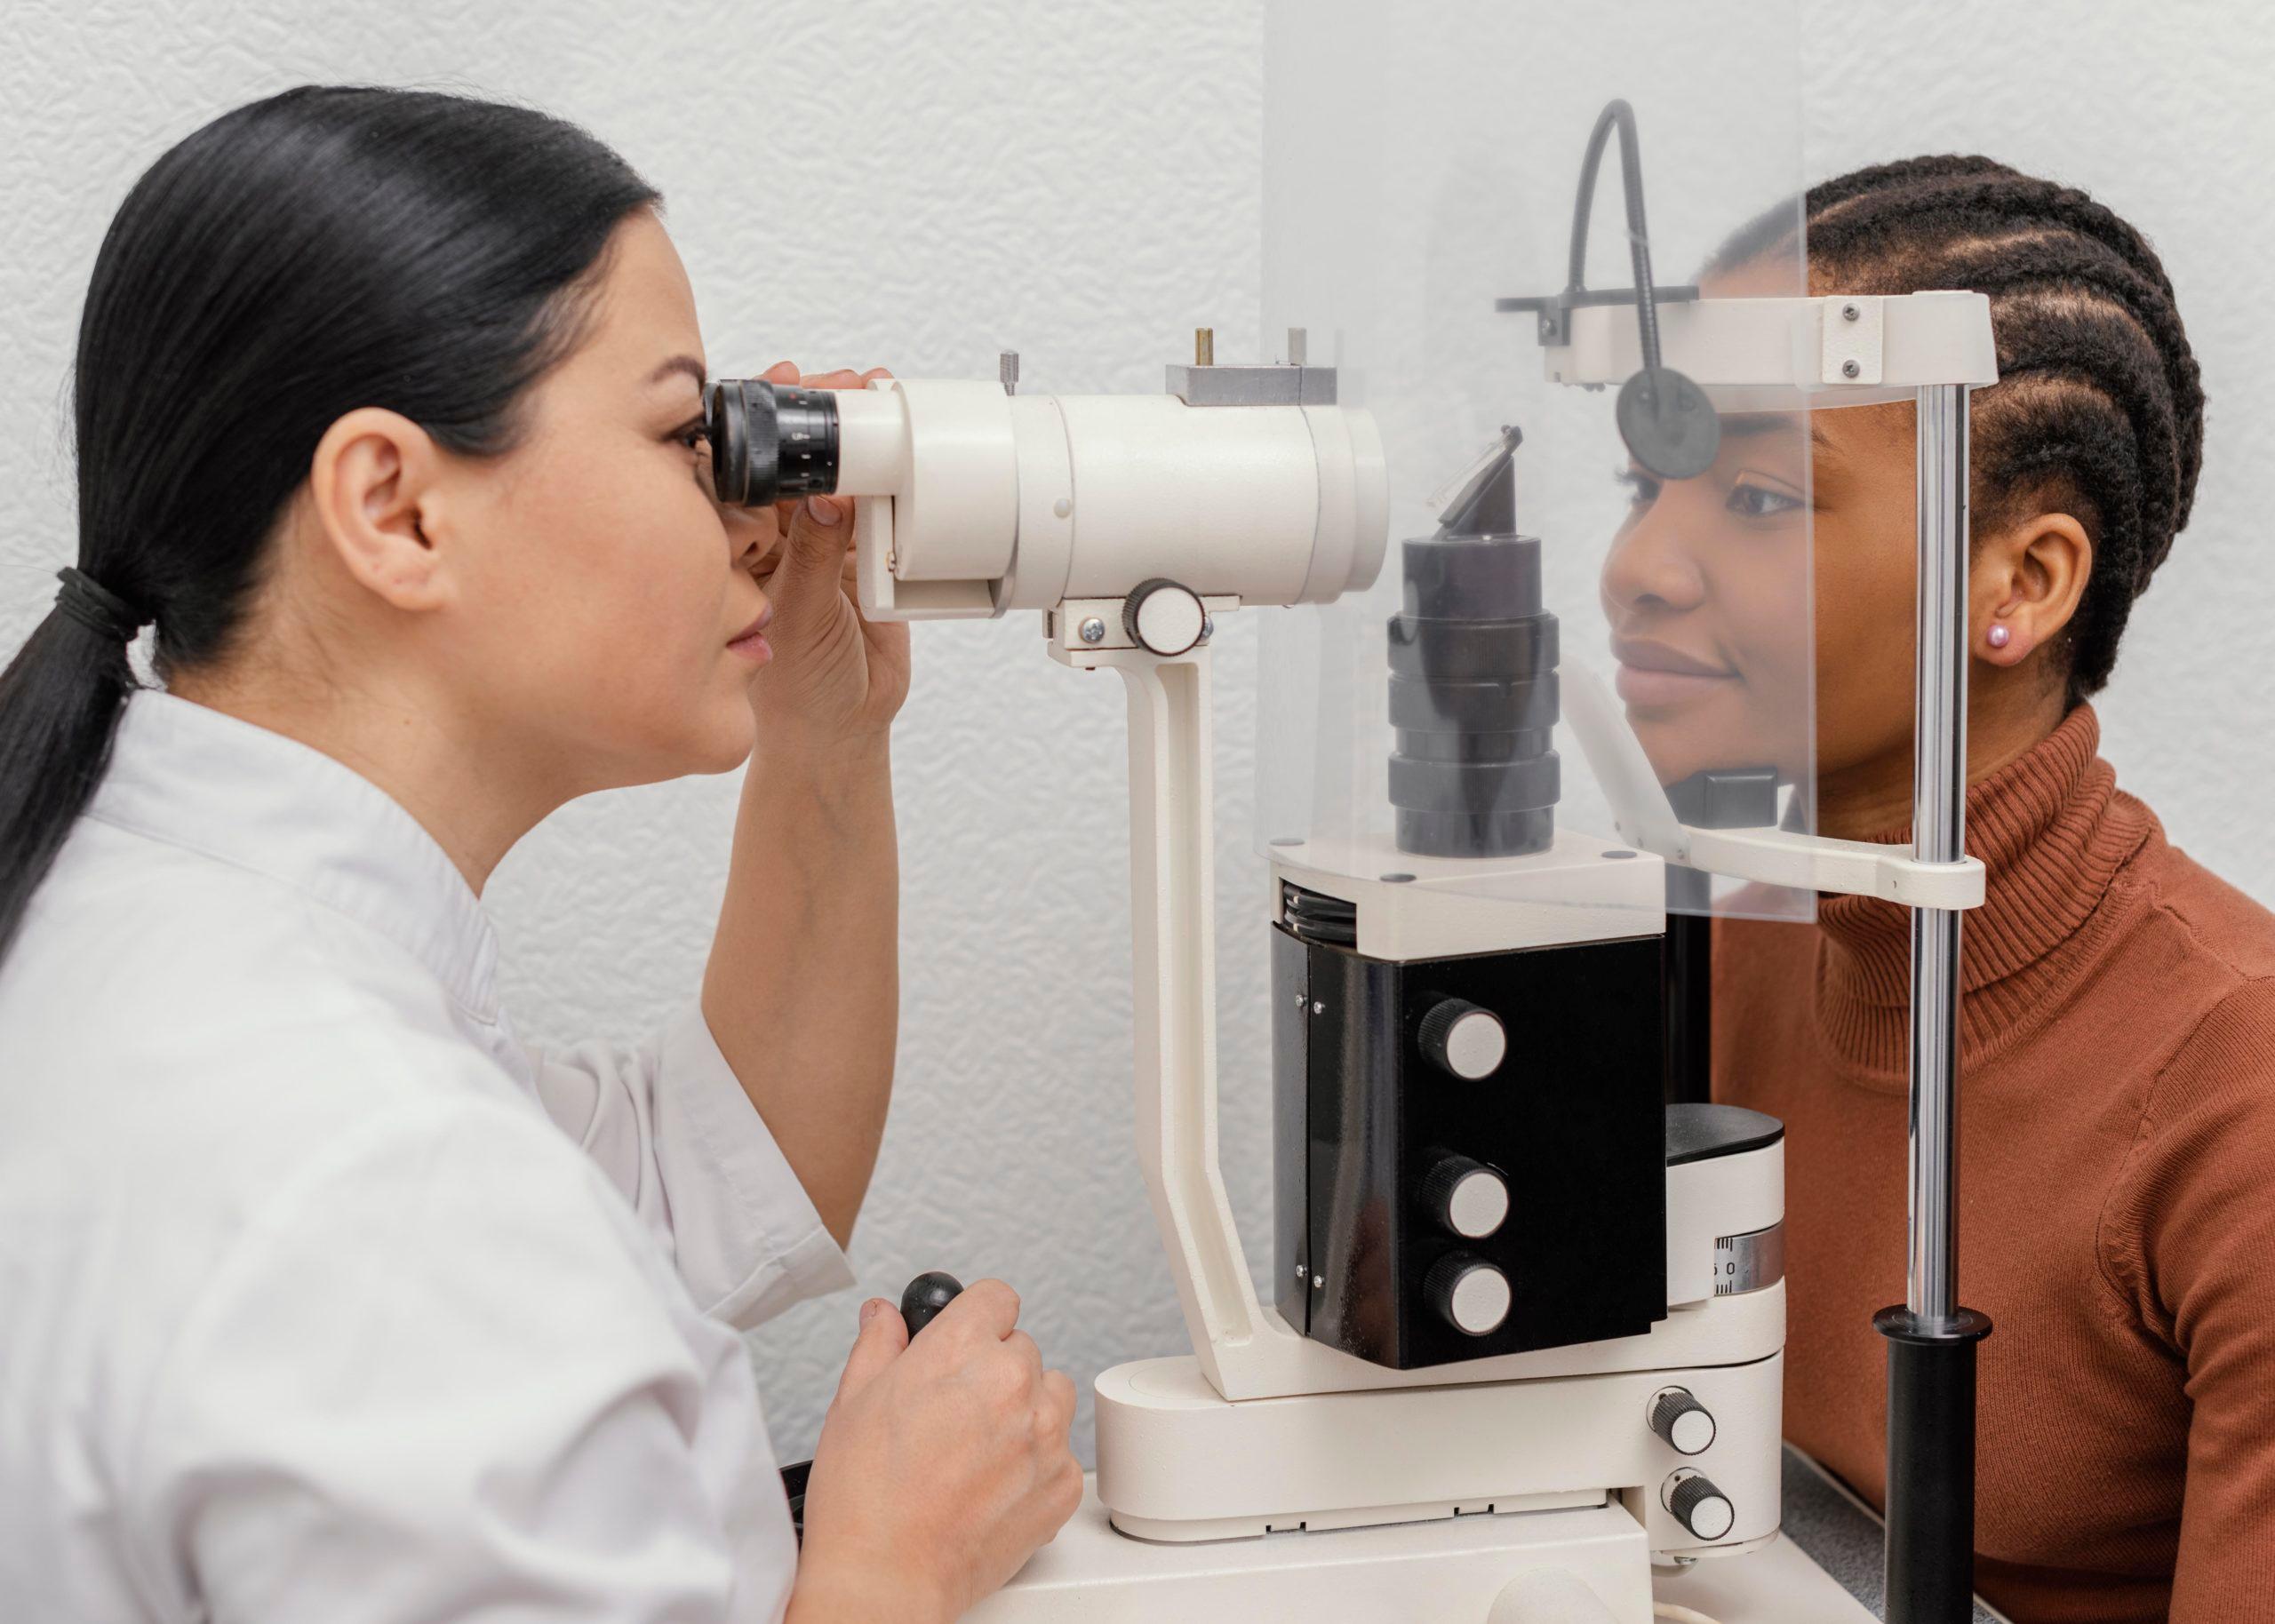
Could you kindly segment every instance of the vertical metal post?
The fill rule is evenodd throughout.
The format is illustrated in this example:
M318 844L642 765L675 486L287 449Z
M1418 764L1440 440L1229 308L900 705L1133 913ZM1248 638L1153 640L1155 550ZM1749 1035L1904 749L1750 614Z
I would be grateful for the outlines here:
M1976 1344L1992 1329L1987 1318L1959 1307L1957 1294L1957 1102L1961 919L1958 910L1915 909L1912 919L1907 1302L1876 1315L1875 1325L1889 1342L1886 1576L1890 1624L1964 1624L1972 1618ZM1913 824L1915 855L1924 861L1953 862L1963 856L1967 765L1968 398L1964 386L1920 388L1916 426L1918 575Z
M1967 773L1968 506L1968 401L1965 387L1946 386L1920 390L1917 432L1918 578L1913 812L1914 855L1922 861L1955 862L1963 856ZM1946 1329L1956 1310L1956 1098L1961 912L1918 908L1912 914L1908 1309L1928 1330Z

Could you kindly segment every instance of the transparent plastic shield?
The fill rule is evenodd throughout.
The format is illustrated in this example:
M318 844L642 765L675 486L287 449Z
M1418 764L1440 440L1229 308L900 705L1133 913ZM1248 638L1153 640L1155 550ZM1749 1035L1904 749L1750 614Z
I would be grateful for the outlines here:
M1374 413L1385 441L1391 544L1375 585L1326 607L1273 612L1263 628L1257 841L1274 856L1324 872L1501 893L1512 866L1570 871L1537 895L1588 906L1658 906L1656 889L1617 881L1610 853L1636 848L1666 858L1669 908L1806 919L1814 894L1715 873L1685 829L1814 831L1808 368L1824 338L1805 299L1795 12L1789 4L1639 4L1613 11L1480 0L1406 8L1283 0L1267 19L1264 331L1305 329L1309 362L1337 367L1340 401ZM1592 207L1575 279L1575 205L1593 135L1599 135ZM1655 299L1637 300L1632 204L1639 201ZM1625 173L1626 140L1612 103L1631 107L1638 171Z

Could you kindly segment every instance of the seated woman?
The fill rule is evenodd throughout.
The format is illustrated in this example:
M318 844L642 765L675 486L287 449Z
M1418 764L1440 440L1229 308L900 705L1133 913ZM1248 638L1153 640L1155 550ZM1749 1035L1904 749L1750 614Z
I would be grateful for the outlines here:
M1975 157L1928 157L1872 168L1816 187L1805 200L1810 291L1876 294L1970 288L1990 296L2001 382L1974 394L1967 848L1988 866L1988 897L1962 929L1960 1296L1997 1326L1980 1351L1977 1585L2018 1623L2275 1617L2275 918L2170 845L2151 809L2117 787L2088 699L2109 681L2129 611L2187 521L2200 463L2204 396L2168 278L2142 235L2085 195ZM1914 410L1907 403L1813 413L1812 437L1732 435L1707 476L1671 485L1632 474L1637 499L1602 584L1616 640L1679 651L1722 676L1623 684L1632 718L1656 758L1704 748L1734 689L1785 656L1744 585L1744 551L1798 540L1804 505L1814 506L1818 828L1848 839L1908 840L1912 777ZM1905 1295L1908 915L1882 900L1824 897L1816 929L1728 920L1716 929L1713 1071L1717 1097L1773 1112L1789 1126L1786 1433L1877 1505L1884 1493L1886 1349L1872 1316ZM1704 280L1737 292L1794 254L1791 210L1735 238Z

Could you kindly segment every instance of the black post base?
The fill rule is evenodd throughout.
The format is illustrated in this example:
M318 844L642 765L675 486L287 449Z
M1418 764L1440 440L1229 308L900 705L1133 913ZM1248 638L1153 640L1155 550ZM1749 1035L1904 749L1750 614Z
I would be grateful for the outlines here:
M1951 1326L1930 1330L1900 1304L1876 1314L1874 1326L1888 1341L1888 1432L1885 1566L1888 1624L1969 1624L1974 1617L1976 1345L1993 1328L1987 1316L1960 1308Z

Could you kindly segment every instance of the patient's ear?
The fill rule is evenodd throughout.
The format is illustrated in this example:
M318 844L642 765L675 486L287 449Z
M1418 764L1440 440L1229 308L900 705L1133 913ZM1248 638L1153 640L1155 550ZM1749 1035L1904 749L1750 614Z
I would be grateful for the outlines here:
M1976 534L1970 579L1972 655L2000 667L2016 667L2045 653L2073 619L2089 578L2094 559L2093 542L2085 523L2072 513L2049 508Z

